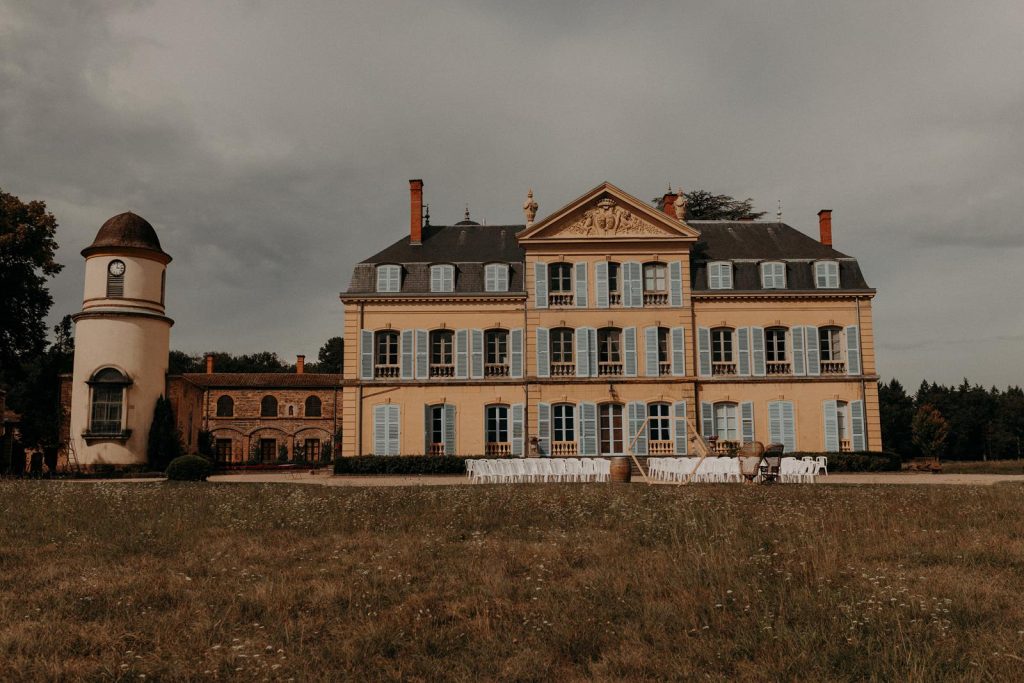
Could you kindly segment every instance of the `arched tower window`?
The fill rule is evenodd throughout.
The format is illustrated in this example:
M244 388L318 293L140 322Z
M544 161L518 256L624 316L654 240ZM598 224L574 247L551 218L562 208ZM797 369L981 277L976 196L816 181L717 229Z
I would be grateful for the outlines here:
M124 401L125 388L132 382L116 368L104 368L95 373L88 382L91 387L91 398L89 432L98 435L118 435L123 431Z
M276 417L278 414L278 401L274 396L268 395L262 398L261 403L261 417Z
M228 395L222 395L217 399L216 410L216 417L233 417L234 402L232 397Z

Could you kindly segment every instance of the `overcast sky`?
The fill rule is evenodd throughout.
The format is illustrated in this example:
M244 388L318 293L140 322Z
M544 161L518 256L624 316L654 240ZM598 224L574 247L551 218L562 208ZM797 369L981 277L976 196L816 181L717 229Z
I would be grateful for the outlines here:
M525 190L534 187L541 217L606 179L643 199L660 195L670 182L748 198L772 216L781 199L785 222L816 236L818 208L832 208L836 248L857 258L878 295L874 311L880 373L914 386L922 380L1024 383L1024 13L1021 1L857 2L462 2L454 0L395 2L119 2L0 0L0 187L23 198L44 200L59 219L62 273L53 283L53 319L80 309L83 265L79 253L107 217L130 209L152 222L173 259L168 272L168 313L173 318L172 349L315 354L325 339L342 333L341 302L353 264L407 233L409 178L422 177L434 224L459 221L467 201L475 220L521 224Z

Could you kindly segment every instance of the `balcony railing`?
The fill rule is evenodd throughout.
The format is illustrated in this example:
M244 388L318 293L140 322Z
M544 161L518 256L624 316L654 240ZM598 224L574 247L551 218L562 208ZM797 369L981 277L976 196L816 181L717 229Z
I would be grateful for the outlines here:
M575 441L556 442L551 443L551 456L556 457L575 456L577 453L577 445Z
M622 296L621 292L609 292L609 304L612 306L617 306L621 305L622 301Z
M821 361L820 366L820 372L824 375L831 375L846 374L846 366L844 361Z
M441 456L445 455L445 443L431 443L429 449L429 455L434 456Z
M511 455L511 444L508 442L487 442L485 445L485 455L493 457L506 457Z
M489 364L484 365L484 377L507 377L510 373L509 365L507 363L499 364Z
M448 364L431 364L429 368L429 377L455 377L455 366Z
M400 365L379 364L374 366L374 378L398 378L400 375Z
M737 441L721 440L716 439L710 442L712 449L716 454L723 455L730 455L740 448L741 443Z
M666 361L659 361L658 365L658 369L659 375L664 376L671 374L671 363Z
M790 362L770 361L766 363L767 375L781 375L790 374Z
M664 455L670 455L674 454L674 445L672 441L655 440L649 442L648 451L649 455L653 456Z
M572 306L574 298L572 293L564 293L560 292L558 293L549 293L548 300L549 306L556 307Z
M718 376L737 375L737 367L735 362L712 362L712 376Z
M643 293L643 306L667 306L669 302L669 296L667 292L661 291L651 291Z
M598 362L598 376L621 376L623 373L623 366L621 362Z
M558 377L575 376L575 363L553 362L551 365L551 377Z
M852 444L851 440L845 439L840 440L840 452L852 452Z

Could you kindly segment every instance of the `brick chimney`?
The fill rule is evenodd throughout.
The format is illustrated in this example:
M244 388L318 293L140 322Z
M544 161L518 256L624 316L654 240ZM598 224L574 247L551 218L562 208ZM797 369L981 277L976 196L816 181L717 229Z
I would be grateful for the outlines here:
M832 209L823 209L818 212L820 236L820 241L823 245L831 247L832 245L832 228L831 219Z
M410 243L414 245L419 245L422 241L423 213L423 181L420 179L412 179L409 181L410 191Z
M207 353L205 356L206 370L206 374L213 374L214 370L214 355L211 353Z
M674 205L678 195L670 190L663 195L663 212L673 218L676 217Z
M297 355L296 370L296 374L304 374L304 366L305 356L301 354Z

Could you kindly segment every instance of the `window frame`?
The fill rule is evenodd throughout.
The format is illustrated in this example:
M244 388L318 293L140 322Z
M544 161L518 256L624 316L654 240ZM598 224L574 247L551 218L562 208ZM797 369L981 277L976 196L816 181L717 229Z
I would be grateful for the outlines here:
M659 364L670 363L671 359L672 346L671 341L671 329L663 326L657 326L657 359Z
M642 267L642 283L644 293L664 293L668 291L668 268L666 263L658 261L644 263ZM653 286L648 286L653 281Z
M430 422L428 428L428 437L431 447L445 444L444 435L444 404L433 404L428 407Z
M787 340L788 332L787 328L779 326L774 326L765 329L765 361L771 363L784 363L788 362L788 345Z
M310 395L305 398L303 409L303 417L311 417L322 418L323 401L318 395ZM311 412L310 409L311 405L315 405L315 412Z
M661 441L663 442L672 441L671 405L668 402L658 401L647 403L648 433L649 441Z
M376 279L375 291L378 293L397 293L401 291L402 279L402 266L395 264L379 264L375 267ZM392 288L393 280L397 280L397 287Z
M622 333L622 328L616 327L603 327L597 329L597 355L599 363L614 364L620 364L623 362Z
M576 442L576 430L575 426L576 418L575 412L576 408L575 404L563 402L552 404L551 409L551 419L552 441L560 443Z
M767 261L760 264L761 272L761 284L763 289L787 289L786 265L784 261Z
M820 260L814 262L814 275L815 287L818 289L839 289L841 282L840 266L838 261L834 260Z
M454 366L454 331L446 328L431 330L429 334L429 365L433 367L450 366Z
M559 327L550 329L549 336L549 350L551 363L557 363L570 364L574 362L574 353L575 329L568 327ZM556 343L563 348L556 353Z
M400 335L398 331L389 329L375 331L374 336L374 367L397 367L400 363ZM382 345L386 347L382 352Z
M621 294L622 289L621 274L621 263L616 261L608 261L607 264L608 273L607 280L609 294Z
M485 365L498 366L508 366L510 362L509 339L509 331L503 328L492 328L484 331L484 361Z
M573 274L574 268L572 263L561 261L548 263L548 292L549 296L553 294L573 294ZM568 285L564 289L563 285Z
M96 370L87 382L90 388L87 434L91 435L116 437L125 434L126 406L126 392L132 381L117 368L107 366Z
M275 396L268 394L261 397L260 406L260 417L265 418L278 417L279 413L279 402ZM269 414L269 405L273 405L273 414Z
M432 264L430 267L430 289L431 293L451 293L455 291L455 279L456 277L455 266L451 264Z
M844 330L838 326L830 325L818 328L818 344L819 360L822 362L844 362L843 345L841 336Z
M233 397L227 394L223 394L218 397L216 404L216 418L229 418L234 417L234 401Z
M624 453L626 444L624 404L612 402L598 404L597 426L598 454L603 455L615 455Z
M712 328L710 332L711 344L711 357L712 363L736 363L736 357L735 328L721 326ZM726 358L726 351L729 353Z
M510 271L510 266L506 263L489 263L484 265L484 276L485 292L500 293L509 291Z
M488 404L485 408L485 443L492 444L496 444L511 443L510 432L511 432L510 417L511 408L509 404ZM497 437L505 436L503 439Z
M737 442L741 440L741 435L739 417L739 407L738 403L731 401L718 401L712 405L715 434L718 439L724 441ZM724 421L724 429L722 426ZM729 435L731 431L731 438Z
M707 264L708 286L709 290L730 290L734 288L733 265L732 261L712 261ZM728 285L723 282L723 273L727 274ZM716 269L718 274L713 273Z

